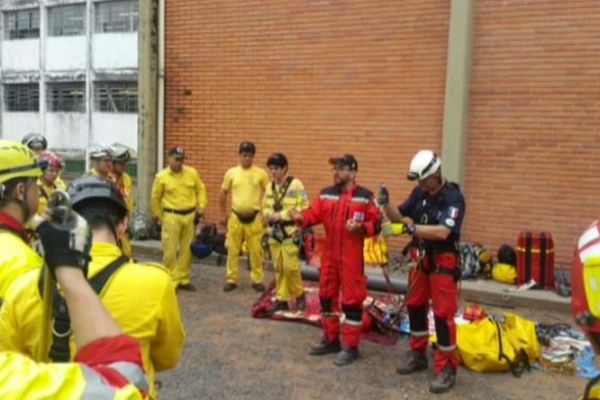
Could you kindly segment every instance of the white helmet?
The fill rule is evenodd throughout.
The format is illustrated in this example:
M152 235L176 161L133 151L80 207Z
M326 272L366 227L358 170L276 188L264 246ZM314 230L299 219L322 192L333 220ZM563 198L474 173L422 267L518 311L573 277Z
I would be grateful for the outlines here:
M428 150L420 150L413 158L410 164L410 168L407 177L410 180L422 180L437 172L441 165L441 161L435 152Z
M112 159L113 153L112 155L112 150L108 145L101 143L95 143L90 146L88 154L91 159L100 159L106 157L111 157Z

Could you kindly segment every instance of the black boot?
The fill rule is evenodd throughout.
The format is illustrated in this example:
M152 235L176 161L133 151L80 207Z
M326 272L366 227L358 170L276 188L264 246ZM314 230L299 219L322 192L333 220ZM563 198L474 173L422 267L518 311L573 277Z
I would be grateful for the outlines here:
M333 342L327 342L326 339L322 339L319 344L310 348L309 353L311 355L324 355L332 353L338 353L341 349L339 341L337 340Z
M446 365L442 371L437 375L434 381L430 384L429 389L431 393L439 394L444 393L450 390L454 386L455 382L455 376L456 374L454 370L450 365Z
M408 357L404 365L399 366L396 370L398 374L403 375L407 375L420 370L427 369L428 364L427 359L425 355L419 352L413 350L409 350Z
M289 307L287 302L286 301L276 300L272 305L267 311L267 314L272 316L274 314L279 311L285 311L289 310Z
M334 361L335 365L339 366L343 366L348 365L352 363L359 358L359 352L357 347L350 347L348 348L343 348L338 354Z

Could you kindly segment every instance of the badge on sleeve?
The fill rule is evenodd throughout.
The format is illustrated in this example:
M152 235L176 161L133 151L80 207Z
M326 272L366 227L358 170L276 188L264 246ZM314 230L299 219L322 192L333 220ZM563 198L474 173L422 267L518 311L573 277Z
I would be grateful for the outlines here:
M364 220L364 214L363 212L355 211L353 215L353 219L358 222L363 222Z
M459 209L455 207L449 207L449 217L453 219L454 219L458 218L459 214Z

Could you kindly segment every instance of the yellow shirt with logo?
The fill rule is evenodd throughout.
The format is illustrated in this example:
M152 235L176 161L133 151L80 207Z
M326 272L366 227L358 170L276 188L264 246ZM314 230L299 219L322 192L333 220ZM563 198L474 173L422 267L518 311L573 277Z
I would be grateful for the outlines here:
M158 173L153 184L151 198L151 208L153 217L160 217L162 213L162 209L167 208L175 210L185 210L198 207L202 208L206 208L207 202L207 198L205 186L196 170L192 167L184 165L181 172L173 172L169 166Z
M121 327L125 333L139 340L144 366L152 388L155 372L175 367L179 361L183 348L185 334L174 286L168 272L157 264L140 264L129 262L118 269L105 285L100 295L100 299L110 314ZM37 361L46 361L49 349L40 349L39 332L42 320L43 304L39 288L40 270L31 271L14 281L7 293L0 311L0 351L15 351L28 356ZM123 253L115 244L97 242L92 245L88 275L91 279ZM75 356L75 341L71 335L71 356Z
M256 210L261 210L262 195L266 188L269 182L269 178L267 172L262 168L253 165L249 168L244 168L238 165L229 169L226 173L222 185L222 189L229 192L230 191L232 195L232 209L239 213L251 213Z

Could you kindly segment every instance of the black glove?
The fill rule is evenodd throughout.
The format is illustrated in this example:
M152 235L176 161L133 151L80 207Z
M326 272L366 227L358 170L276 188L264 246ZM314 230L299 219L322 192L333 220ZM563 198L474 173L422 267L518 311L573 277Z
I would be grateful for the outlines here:
M384 206L389 204L389 192L387 188L383 185L381 185L377 194L377 196L376 200L378 205L380 206Z
M53 274L56 268L61 267L69 267L81 269L87 278L87 274L88 264L90 260L91 240L91 234L87 222L72 210L73 215L69 219L73 222L67 226L60 225L46 221L40 224L37 229L37 233L41 241L45 260L47 265Z

